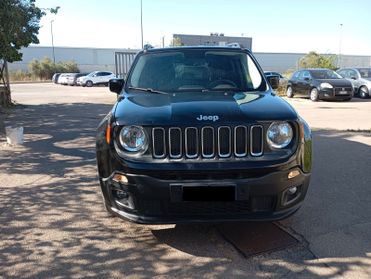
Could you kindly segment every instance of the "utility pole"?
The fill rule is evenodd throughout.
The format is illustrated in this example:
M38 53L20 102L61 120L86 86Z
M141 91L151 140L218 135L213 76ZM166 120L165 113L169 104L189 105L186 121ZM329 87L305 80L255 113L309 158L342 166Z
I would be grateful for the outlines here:
M51 23L51 32L52 46L53 62L54 70L55 72L55 52L54 45L53 30L53 24L54 20L51 20L50 25Z
M162 48L164 48L165 42L164 43L165 37L166 36L162 36Z
M142 10L142 0L140 0L140 11L141 15L140 13L141 23L141 46L143 50L143 25Z
M338 65L340 69L342 66L342 57L341 50L342 52L341 46L342 48L342 41L343 25L344 24L340 23L340 31L339 46L339 60L338 58L339 62Z

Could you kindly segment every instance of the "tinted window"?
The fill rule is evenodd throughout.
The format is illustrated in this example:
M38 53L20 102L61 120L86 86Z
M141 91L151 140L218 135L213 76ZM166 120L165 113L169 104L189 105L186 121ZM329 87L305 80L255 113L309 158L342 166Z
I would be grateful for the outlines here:
M191 50L181 50L144 54L139 57L128 79L127 85L133 87L150 88L163 91L183 91L218 90L233 89L245 91L267 90L267 86L255 64L249 55L243 52L221 51L199 49Z
M325 70L314 70L310 71L311 75L314 79L341 79L342 77L340 75L335 72L331 70L323 69Z
M362 78L371 78L371 69L358 69L359 72Z
M296 72L293 74L292 79L298 79L300 75L301 71L297 71L299 72Z
M303 79L309 78L310 80L311 76L310 73L307 71L303 71L303 77L302 75Z
M347 73L346 70L341 70L337 72L339 73L338 74L345 78L347 77Z

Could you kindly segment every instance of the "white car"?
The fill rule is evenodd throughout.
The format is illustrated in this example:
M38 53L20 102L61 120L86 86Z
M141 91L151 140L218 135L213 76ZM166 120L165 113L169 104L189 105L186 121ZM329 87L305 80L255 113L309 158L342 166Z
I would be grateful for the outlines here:
M88 76L79 77L76 82L78 85L90 87L94 85L101 84L109 85L108 84L109 80L115 78L115 76L112 72L104 71L94 71L87 75Z
M68 83L68 78L70 74L68 73L64 73L60 75L58 79L58 84L67 85Z

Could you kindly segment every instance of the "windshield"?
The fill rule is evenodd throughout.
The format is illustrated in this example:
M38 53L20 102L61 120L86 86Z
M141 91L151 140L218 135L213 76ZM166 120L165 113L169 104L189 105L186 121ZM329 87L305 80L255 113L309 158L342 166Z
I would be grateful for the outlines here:
M160 52L141 55L134 66L132 73L128 76L127 88L143 88L166 92L196 91L215 90L262 91L267 90L267 86L251 57L247 54L243 52L212 50L194 49Z
M311 74L314 79L342 79L342 77L338 74L335 72L331 70L313 70L309 72L311 73Z
M362 78L370 79L371 77L371 69L358 69L360 74Z

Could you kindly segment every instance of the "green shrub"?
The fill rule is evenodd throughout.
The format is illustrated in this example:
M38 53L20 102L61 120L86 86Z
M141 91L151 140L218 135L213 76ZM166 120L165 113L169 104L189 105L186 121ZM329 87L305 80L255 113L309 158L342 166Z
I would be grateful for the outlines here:
M54 73L76 73L80 72L78 67L75 61L61 61L57 63L54 65L53 61L49 58L46 57L41 60L40 61L35 59L30 62L28 66L29 70L29 71L34 78L42 80L50 80L52 77Z

